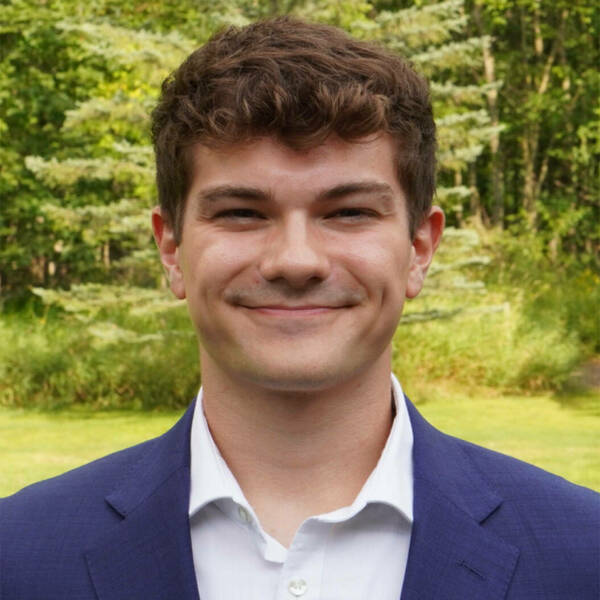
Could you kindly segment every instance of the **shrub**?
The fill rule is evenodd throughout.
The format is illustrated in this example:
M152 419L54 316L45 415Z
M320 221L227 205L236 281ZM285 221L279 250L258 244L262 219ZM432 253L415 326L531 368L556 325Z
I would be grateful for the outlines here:
M432 389L423 382L448 383L471 387L484 386L505 392L520 392L561 389L569 379L576 366L600 349L598 330L598 307L600 303L600 279L591 269L567 257L549 258L539 237L524 234L517 239L506 233L486 232L484 236L491 262L481 274L485 293L456 295L445 292L432 300L426 292L425 304L433 302L438 306L438 314L446 318L421 323L408 321L400 325L394 339L393 367L408 387L428 394ZM409 304L408 315L413 310Z
M0 352L0 403L5 405L54 409L76 404L83 404L99 408L177 408L187 405L197 392L200 380L196 342L187 317L182 309L143 319L121 318L128 326L137 328L122 331L137 333L136 339L129 339L123 335L103 338L85 323L67 315L46 321L34 318L3 318L0 322L0 332L3 342ZM96 325L96 330L102 330L102 325ZM118 329L112 328L113 336Z

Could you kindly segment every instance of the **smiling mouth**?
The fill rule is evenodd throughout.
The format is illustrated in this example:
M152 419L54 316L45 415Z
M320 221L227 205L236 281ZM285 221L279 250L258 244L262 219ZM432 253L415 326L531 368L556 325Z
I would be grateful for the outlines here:
M297 306L292 306L275 305L271 306L244 306L244 308L260 314L271 316L294 317L300 317L315 316L330 313L345 308L350 308L347 306L317 306L313 305Z

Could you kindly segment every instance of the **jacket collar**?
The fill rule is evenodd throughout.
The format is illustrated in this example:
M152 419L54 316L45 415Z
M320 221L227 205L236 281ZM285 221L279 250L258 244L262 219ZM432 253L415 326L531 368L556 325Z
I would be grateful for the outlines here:
M414 436L413 456L414 474L414 519L409 554L401 600L463 600L467 598L484 598L488 600L500 600L505 598L517 562L519 550L483 527L484 521L502 505L502 499L483 477L466 452L464 443L440 432L427 423L407 398L407 403Z
M175 426L158 439L146 442L148 449L127 473L114 491L106 497L106 501L123 518L116 526L108 530L86 554L87 566L99 600L146 600L150 598L175 598L197 600L198 596L192 555L188 514L189 493L190 433L193 410L193 403Z

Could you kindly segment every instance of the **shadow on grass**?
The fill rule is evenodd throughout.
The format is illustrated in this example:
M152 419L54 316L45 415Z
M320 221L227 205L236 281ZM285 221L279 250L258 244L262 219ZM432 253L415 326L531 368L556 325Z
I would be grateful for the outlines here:
M4 407L0 406L0 409L9 410L11 414L24 416L31 415L37 415L43 417L49 417L67 421L78 421L112 419L116 417L121 418L138 418L142 415L150 418L155 417L177 417L183 414L187 407L177 409L169 407L155 407L151 408L124 406L120 406L113 407L109 406L100 408L82 404L73 404L54 407Z
M556 394L552 398L564 408L572 409L593 416L600 417L600 394L598 391L586 390L572 390L566 389Z
M554 395L553 399L559 403L562 407L574 409L595 416L600 416L600 357L595 357L585 363L573 373L561 391Z

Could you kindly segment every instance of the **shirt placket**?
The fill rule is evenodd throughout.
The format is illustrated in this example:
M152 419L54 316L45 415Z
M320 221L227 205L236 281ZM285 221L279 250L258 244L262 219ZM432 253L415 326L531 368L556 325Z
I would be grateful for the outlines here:
M277 593L276 600L319 600L321 595L322 580L324 575L323 571L327 532L331 525L319 522L315 520L309 520L302 525L296 534L288 550L287 557L281 572Z

